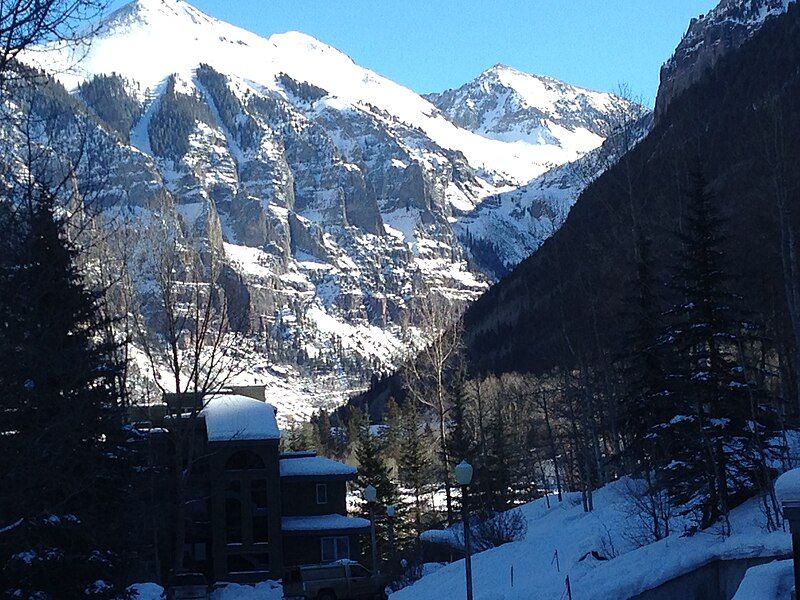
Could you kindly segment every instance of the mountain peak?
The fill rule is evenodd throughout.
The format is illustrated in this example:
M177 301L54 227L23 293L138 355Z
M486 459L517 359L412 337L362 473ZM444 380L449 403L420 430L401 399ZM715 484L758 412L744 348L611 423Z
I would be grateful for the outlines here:
M514 67L501 63L497 63L492 66L484 70L474 81L489 78L494 78L501 77L505 74L513 76L520 76L541 79L538 75L533 74L522 71Z
M566 149L571 144L578 145L589 139L599 139L603 134L603 116L610 107L626 101L608 93L601 93L574 86L549 77L530 74L498 62L477 77L459 88L425 96L456 124L486 137L508 142L555 143Z
M662 116L670 102L696 81L724 55L740 46L757 33L767 20L782 15L797 0L721 0L718 5L706 14L692 20L687 31L672 56L661 69L660 84L656 101L656 117Z
M100 22L101 31L107 30L116 31L119 26L147 26L151 27L168 24L173 25L177 22L182 22L187 25L213 25L220 22L201 11L183 0L134 0L110 14Z

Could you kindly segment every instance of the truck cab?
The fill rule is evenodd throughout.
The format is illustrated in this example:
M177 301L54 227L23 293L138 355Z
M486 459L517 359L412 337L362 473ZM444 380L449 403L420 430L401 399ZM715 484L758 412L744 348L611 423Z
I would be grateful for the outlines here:
M343 560L328 564L299 566L289 570L284 577L284 597L308 600L381 600L386 599L385 587L388 581L384 577L370 573L365 567L353 561Z

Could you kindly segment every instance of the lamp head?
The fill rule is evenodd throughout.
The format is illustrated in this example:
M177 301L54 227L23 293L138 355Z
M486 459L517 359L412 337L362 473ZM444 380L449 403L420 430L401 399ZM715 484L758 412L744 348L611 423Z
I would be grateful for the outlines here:
M363 497L368 503L372 503L376 502L377 498L377 491L375 487L371 485L367 485L363 491Z
M462 486L465 486L471 483L473 475L473 466L464 460L462 460L454 469L455 478L458 484Z

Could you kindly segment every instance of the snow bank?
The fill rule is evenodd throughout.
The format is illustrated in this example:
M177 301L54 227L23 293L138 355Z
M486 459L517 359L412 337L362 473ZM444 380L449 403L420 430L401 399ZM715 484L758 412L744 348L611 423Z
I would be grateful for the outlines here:
M793 560L781 560L753 567L748 570L733 599L734 600L788 600L793 586Z
M131 596L132 600L163 600L164 596L164 590L159 584L147 582L149 583L139 583L131 585L127 589Z
M370 526L370 521L366 519L357 517L347 517L343 515L335 514L327 515L293 517L282 517L282 529L285 531L313 531L364 529Z
M277 581L267 581L252 585L243 585L231 583L218 584L211 594L211 600L282 600L283 596L282 587ZM154 583L138 583L130 586L128 590L132 595L130 600L163 600L165 596L163 587Z
M584 600L632 597L714 560L748 557L784 556L790 552L791 542L789 534L784 532L766 532L758 499L752 499L731 513L732 536L726 538L711 529L689 537L680 537L684 527L678 522L671 537L641 547L641 535L627 489L636 483L626 478L604 487L594 494L595 511L583 513L579 493L565 494L561 503L551 496L549 509L544 498L518 508L529 522L526 539L476 554L473 558L475 600L529 600L559 598L564 591L565 577L569 576L574 597ZM457 561L423 577L414 584L392 595L392 600L434 600L442 597L443 590L455 597L464 596L464 561ZM513 588L511 584L512 567L514 572Z
M279 439L280 433L276 420L274 407L264 402L240 395L224 395L212 396L200 414L204 417L209 441L256 440Z
M420 541L435 544L439 544L459 548L463 547L452 530L437 530L435 529L422 532L419 537Z
M283 458L280 461L280 477L307 476L353 476L357 474L356 468L328 458L319 456L311 457Z
M267 581L252 585L226 584L218 587L211 593L211 600L282 600L283 596L282 587L278 582L272 581Z

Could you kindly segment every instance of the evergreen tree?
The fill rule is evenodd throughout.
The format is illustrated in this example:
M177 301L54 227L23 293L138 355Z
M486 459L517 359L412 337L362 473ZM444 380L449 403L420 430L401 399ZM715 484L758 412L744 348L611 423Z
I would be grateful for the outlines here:
M0 311L0 397L3 422L0 438L0 531L1 594L16 598L46 598L111 597L121 576L125 544L131 541L119 532L124 530L129 477L127 433L123 428L116 379L115 343L104 336L109 324L100 314L100 294L88 290L75 264L77 251L65 236L65 223L55 215L54 199L44 192L40 197L13 210L4 205L4 235L14 240L14 245L2 245ZM108 514L120 515L112 524Z
M355 406L351 406L346 415L345 444L345 460L351 464L357 462L357 452L362 429L369 426L369 421L366 412Z
M381 440L371 432L369 421L365 419L362 423L358 435L356 447L356 457L359 469L356 481L359 492L363 491L368 485L374 486L377 492L377 501L373 507L378 545L378 554L379 560L390 555L390 544L386 508L390 505L394 506L398 512L395 521L396 535L402 535L402 525L404 518L398 488L392 477L392 471L386 461L383 451ZM370 518L368 502L361 501L360 513L366 518Z
M403 418L399 407L393 397L388 400L384 414L384 423L386 426L383 437L387 457L396 465L399 461L403 434Z
M434 488L434 475L431 457L431 448L434 443L433 434L427 424L423 424L417 407L414 402L406 402L403 411L400 431L401 435L398 464L399 477L402 484L410 494L410 499L406 503L413 522L413 526L417 534L421 533L424 529L424 520L427 509L427 498Z
M325 409L320 409L319 413L312 416L311 421L314 431L314 435L317 452L324 456L335 458L339 456L341 450L338 446L337 441L332 431L332 427L329 414Z
M626 451L627 466L630 471L639 474L652 470L658 458L666 454L653 443L657 438L648 435L652 426L663 421L664 414L659 414L664 404L658 400L665 388L663 367L657 341L663 329L661 303L656 291L655 268L650 240L641 236L636 242L635 265L636 274L632 286L634 292L629 302L630 310L626 347L627 352L623 359L622 376L627 389L624 400L624 434L627 438Z
M494 411L489 427L489 446L487 454L487 466L485 473L490 495L484 508L488 511L494 512L508 510L512 502L513 475L518 466L517 456L507 416L505 403L499 397L495 402Z
M674 269L674 287L677 299L667 314L669 324L660 346L666 355L668 389L662 396L665 420L651 429L654 437L670 439L670 462L661 471L662 479L673 502L683 513L695 515L700 528L707 528L722 517L724 530L729 531L727 516L731 508L758 488L761 459L755 440L775 438L774 425L767 404L757 400L763 393L749 376L740 348L749 328L748 323L736 308L738 298L729 291L730 277L726 268L723 223L715 198L709 191L703 173L698 169L692 175L687 197L687 214L683 233L680 237L682 244Z

